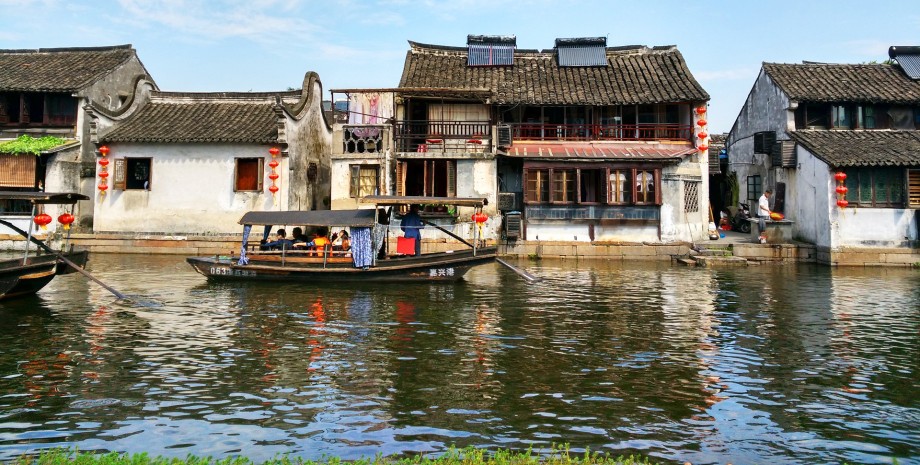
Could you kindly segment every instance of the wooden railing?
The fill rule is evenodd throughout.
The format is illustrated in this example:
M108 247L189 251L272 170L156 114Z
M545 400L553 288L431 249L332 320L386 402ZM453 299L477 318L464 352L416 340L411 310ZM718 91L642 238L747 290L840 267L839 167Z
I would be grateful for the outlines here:
M513 123L508 125L512 128L512 139L516 141L613 141L636 140L690 140L693 135L693 128L689 125L667 124L621 124L609 125L587 124L547 124Z
M397 122L395 126L395 139L398 152L471 152L476 153L491 152L491 124L487 121L445 121L423 120L415 121L410 120Z

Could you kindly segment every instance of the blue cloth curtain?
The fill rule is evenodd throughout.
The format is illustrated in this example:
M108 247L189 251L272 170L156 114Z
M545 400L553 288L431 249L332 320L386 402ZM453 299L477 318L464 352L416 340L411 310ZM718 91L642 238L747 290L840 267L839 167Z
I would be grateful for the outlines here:
M351 241L353 262L356 268L370 267L373 263L373 254L371 236L371 230L367 227L351 227Z

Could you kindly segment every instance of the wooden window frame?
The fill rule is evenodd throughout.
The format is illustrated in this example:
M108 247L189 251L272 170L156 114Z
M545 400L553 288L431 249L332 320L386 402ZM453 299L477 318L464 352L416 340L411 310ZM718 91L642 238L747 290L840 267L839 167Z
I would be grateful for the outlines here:
M607 204L612 205L628 205L632 203L633 195L632 185L634 181L634 168L609 168L605 171L607 172ZM609 178L612 174L623 175L625 176L625 185L627 186L627 190L622 197L626 200L620 201L614 200L614 195L619 193L620 189L616 189L611 185L613 181Z
M746 179L746 199L748 204L752 205L758 201L763 192L762 176L758 175L749 175Z
M152 190L152 185L153 165L151 157L126 157L113 160L114 162L113 189L124 190L141 190L148 191ZM147 160L148 169L147 184L147 188L128 187L128 162L140 162L142 160Z
M573 167L571 168L558 168L550 170L550 204L559 205L575 204L579 186L577 177L578 169ZM557 175L562 175L562 189L560 199L556 195L557 191L556 187L557 179Z
M912 186L910 182L910 169L890 167L854 167L843 169L847 176L845 184L848 188L847 199L850 204L864 208L908 208L911 204ZM892 180L888 180L886 184L888 196L883 202L879 200L877 178L884 170L892 174ZM903 197L898 201L892 201L890 195L891 187L897 185ZM869 201L862 201L863 184L865 180L868 175ZM894 174L897 170L901 171L900 175ZM920 193L914 195L920 196Z
M375 164L351 164L349 167L349 187L349 196L352 198L359 198L364 196L374 194L361 194L361 170L374 170L374 180L373 191L379 192L380 184L380 166Z
M632 178L633 184L638 184L641 175L643 182L645 179L645 173L651 173L652 177L652 185L656 188L651 201L647 200L639 201L640 190L639 185L633 192L633 203L636 205L661 205L661 182L660 169L646 168L634 168ZM647 183L641 184L647 186Z
M234 164L233 187L234 192L261 192L264 188L264 158L260 157L238 157L234 159ZM253 162L257 163L256 186L251 189L241 189L239 184L240 180L239 176L241 171L239 169L241 161Z
M544 204L549 203L549 198L542 198L543 186L546 186L547 197L550 197L549 190L550 168L529 168L525 169L524 184L524 204ZM534 189L529 188L532 180L535 184Z

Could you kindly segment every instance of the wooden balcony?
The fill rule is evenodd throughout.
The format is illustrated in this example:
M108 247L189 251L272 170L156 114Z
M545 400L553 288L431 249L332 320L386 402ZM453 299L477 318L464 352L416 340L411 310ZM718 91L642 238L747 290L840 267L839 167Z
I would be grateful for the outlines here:
M549 124L513 123L508 125L511 129L512 140L517 141L641 141L674 140L687 141L693 139L693 127L689 125L667 124L621 124L609 125L587 124Z
M437 153L490 153L492 149L492 127L489 121L464 121L466 122L423 120L416 121L408 120L395 123L395 141L398 152Z

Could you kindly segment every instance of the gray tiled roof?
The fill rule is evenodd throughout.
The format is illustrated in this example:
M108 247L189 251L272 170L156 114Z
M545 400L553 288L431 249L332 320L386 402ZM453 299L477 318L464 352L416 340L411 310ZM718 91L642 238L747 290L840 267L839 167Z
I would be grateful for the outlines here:
M100 136L100 140L108 142L154 142L177 143L183 142L202 143L273 143L278 141L278 117L275 110L275 96L259 94L255 99L252 95L223 93L181 94L182 98L171 98L165 93L154 93L150 101L135 114L109 132Z
M803 102L859 102L905 104L920 104L920 82L911 80L898 66L885 64L786 64L764 63L763 68L773 81L793 100Z
M793 140L833 167L864 166L920 166L920 131L858 130L804 130L791 133Z
M130 45L107 47L41 49L25 50L0 50L0 90L7 91L57 92L71 92L79 90L91 84L130 59L136 56L135 51Z
M684 102L709 100L709 96L692 75L679 51L674 47L628 47L607 49L608 67L559 67L552 51L515 50L513 66L467 66L468 49L464 48L427 45L410 42L411 47L405 61L400 87L422 88L489 89L493 93L492 104L527 104L604 105Z

